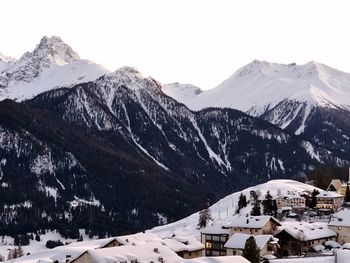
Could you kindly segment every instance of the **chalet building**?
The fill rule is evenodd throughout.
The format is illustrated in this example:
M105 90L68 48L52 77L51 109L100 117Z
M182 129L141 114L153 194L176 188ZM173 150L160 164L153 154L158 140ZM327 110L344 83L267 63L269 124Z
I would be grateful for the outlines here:
M321 193L316 196L317 200L316 208L319 209L323 210L336 211L340 208L342 207L344 200L344 196L336 192L335 192L326 191Z
M327 191L335 191L339 193L340 195L342 190L343 189L341 189L344 184L343 183L340 179L333 179L330 183L328 187L327 186ZM345 196L345 193L344 194Z
M251 235L262 235L269 234L273 235L277 229L277 227L281 225L278 221L278 220L271 216L253 216L248 215L244 216L241 216L237 218L230 223L225 226L230 229L230 235L234 234L235 233L243 233Z
M348 208L342 208L341 210L331 216L330 220L328 224L329 228L335 232L336 232L337 236L336 241L341 244L348 243L350 243L350 209Z
M214 224L208 226L201 230L201 241L204 245L205 249L205 256L226 256L226 250L224 246L225 244L228 240L230 235L230 230L226 227L221 226L223 225Z
M277 251L278 247L278 240L276 239L271 235L253 235L255 239L258 248L260 252L260 257L263 257L267 255L272 255ZM245 246L246 241L251 235L240 233L234 233L230 238L224 245L227 251L227 255L241 255L243 254L243 250Z
M278 238L282 256L299 255L303 254L307 252L314 246L319 245L323 245L325 241L332 240L336 241L336 233L327 227L327 225L320 223L313 223L299 222L293 221L291 222L284 222L281 227L278 228L278 231L275 237Z
M200 242L194 237L185 237L175 236L175 237L164 239L160 242L164 245L169 248L176 253L176 254L185 259L191 259L195 258L202 257L204 253L204 245Z
M288 195L280 196L276 198L277 208L280 209L284 207L299 208L306 208L306 199L296 194L290 194L292 195Z

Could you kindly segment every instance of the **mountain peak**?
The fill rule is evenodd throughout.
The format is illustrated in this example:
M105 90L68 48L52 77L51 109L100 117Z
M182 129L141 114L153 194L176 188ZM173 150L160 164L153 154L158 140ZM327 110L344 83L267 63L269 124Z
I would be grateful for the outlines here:
M129 66L124 66L118 69L113 73L117 74L119 73L130 74L141 74L139 70L137 68Z
M60 65L69 63L74 61L80 59L79 55L68 45L62 41L62 39L56 36L48 37L44 36L31 54L36 57L43 59L48 58L52 63Z
M0 51L0 62L5 63L11 62L15 61L15 59L9 56L7 56L3 55Z

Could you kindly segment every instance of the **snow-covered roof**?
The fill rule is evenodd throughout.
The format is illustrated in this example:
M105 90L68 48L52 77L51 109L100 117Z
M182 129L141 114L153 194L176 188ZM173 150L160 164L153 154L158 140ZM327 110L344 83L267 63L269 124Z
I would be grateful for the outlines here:
M178 256L175 252L165 246L160 242L152 241L154 242L146 242L133 245L129 245L114 247L105 248L93 250L89 250L87 253L91 255L97 262L104 263L108 263L112 260L110 259L127 258L128 260L133 259L137 259L141 263L145 262L149 263L151 261L158 262L160 257L166 262L171 263L179 262L182 258Z
M140 243L147 242L156 241L161 242L162 240L162 239L159 235L149 232L145 232L147 233L140 233L129 235L119 236L114 238L118 241L118 242L124 245L126 245L134 243L136 244L142 242Z
M339 179L333 179L330 183L328 187L328 188L332 185L336 188L334 189L339 189L343 184L341 180Z
M250 228L254 228L259 229L263 227L267 224L269 220L273 220L278 224L279 224L278 221L271 216L267 216L263 215L265 216L240 216L230 223L225 226L230 227L237 227Z
M230 234L230 230L226 227L222 227L224 226L221 224L211 224L200 230L201 233L204 234Z
M321 245L316 245L312 247L314 250L318 252L321 251L325 250L325 246Z
M323 256L319 257L306 257L302 258L298 257L296 258L278 259L272 260L269 262L274 263L335 263L335 257L333 256Z
M294 198L301 199L305 200L305 198L301 196L299 195L301 194L296 193L292 192L294 193L289 193L276 197L279 199L292 199Z
M328 246L334 248L340 248L341 246L338 242L331 240L329 240L325 242L325 246Z
M178 262L181 263L249 263L249 261L241 256L219 256L217 257L201 257L193 259L188 259Z
M88 249L93 249L102 248L112 242L116 240L116 238L107 238L103 239L98 239L94 240L82 241L70 243L67 247L83 247L87 250Z
M185 237L175 236L177 237L163 239L161 243L175 252L186 251L195 251L204 249L204 245L200 242L194 237L192 236Z
M246 241L251 235L240 233L234 233L230 238L225 244L224 247L234 249L244 249ZM255 239L257 245L260 251L266 244L267 244L267 242L271 240L271 241L274 240L272 235L253 235Z
M74 258L79 256L85 252L87 248L83 247L76 247L61 246L51 249L45 249L27 256L24 256L13 260L14 262L29 263L36 263L39 261L52 262L56 260L60 261L61 260L66 260L67 255L71 256L71 258Z
M278 231L279 233L283 231L285 231L296 239L305 241L314 240L336 236L336 233L328 228L327 224L323 223L309 223L305 222L289 221L291 222L287 221L282 223L282 226L278 227Z
M343 249L347 249L350 250L350 243L344 243L342 246Z
M348 250L338 250L337 253L336 259L337 257L337 263L348 263L350 258L350 251Z
M333 214L330 221L328 225L331 226L341 226L350 227L350 209L343 208L343 209Z
M343 196L336 192L330 191L326 191L321 193L315 196L318 198L338 198L343 197Z

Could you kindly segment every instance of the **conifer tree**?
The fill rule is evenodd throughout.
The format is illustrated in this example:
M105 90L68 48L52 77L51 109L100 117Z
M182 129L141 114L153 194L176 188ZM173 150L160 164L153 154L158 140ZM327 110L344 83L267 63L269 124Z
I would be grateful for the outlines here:
M309 207L312 208L316 207L317 202L317 198L316 197L320 192L316 189L314 189L312 193L312 197L310 202L309 203Z
M206 227L208 223L212 220L211 213L211 212L210 208L208 208L201 210L199 213L199 220L197 226L198 230L199 229Z
M238 202L238 207L237 212L239 213L242 208L247 206L247 203L246 196L241 192Z
M252 217L253 216L260 216L261 214L261 207L259 202L257 202L259 201L255 202L251 212Z
M251 236L246 240L244 249L243 250L243 257L247 259L249 262L254 263L259 263L260 261L260 253L255 240L254 236Z

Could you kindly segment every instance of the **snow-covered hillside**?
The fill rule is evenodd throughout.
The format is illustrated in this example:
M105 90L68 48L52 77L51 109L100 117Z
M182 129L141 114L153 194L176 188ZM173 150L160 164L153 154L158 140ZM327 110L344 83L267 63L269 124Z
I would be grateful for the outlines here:
M195 97L203 92L200 88L190 84L182 84L175 82L177 83L164 84L162 88L162 90L165 94L186 105L187 102L192 100Z
M299 193L306 192L311 193L315 188L316 187L292 180L271 180L269 182L251 187L250 187L242 191L249 201L251 190L259 191L263 197L269 190L271 195L276 196L279 194L284 194L290 192L295 192ZM242 192L237 192L223 198L211 206L210 209L214 224L220 224L220 225L229 223L240 215L236 213L239 197ZM192 235L200 239L200 232L197 227L199 216L199 211L181 220L167 225L156 227L148 231L166 236L174 234L179 235ZM251 207L248 205L247 207L241 210L240 214L250 213ZM323 190L316 188L320 191Z
M45 91L59 87L69 87L79 83L86 82L94 80L104 74L110 72L105 67L88 60L82 60L74 50L62 41L59 37L54 36L50 38L44 36L40 42L32 52L26 52L20 59L16 60L6 56L0 55L0 100L8 98L19 100L23 100L34 96Z

